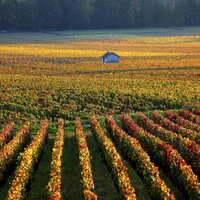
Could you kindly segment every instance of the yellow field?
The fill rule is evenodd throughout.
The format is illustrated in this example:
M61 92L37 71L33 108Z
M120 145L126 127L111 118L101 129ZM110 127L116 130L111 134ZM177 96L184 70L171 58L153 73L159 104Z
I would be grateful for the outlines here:
M94 112L97 114L131 112L141 110L180 108L192 104L200 103L200 36L171 36L169 37L139 37L130 39L100 40L78 40L42 43L20 43L0 44L0 89L1 119L4 120L13 116L17 119L29 117L34 119L46 116L52 118L61 116L72 118L76 115L85 116ZM108 51L115 51L121 58L120 63L116 64L101 64L101 56Z

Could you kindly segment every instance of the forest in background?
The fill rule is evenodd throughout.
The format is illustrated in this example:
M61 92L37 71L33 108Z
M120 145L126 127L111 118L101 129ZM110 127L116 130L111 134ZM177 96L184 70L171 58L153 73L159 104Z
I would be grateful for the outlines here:
M199 0L178 0L174 1L168 0L0 0L0 30L5 31L42 31L55 30L86 29L98 29L121 28L134 28L157 27L184 26L200 26L200 13L199 15L200 5Z

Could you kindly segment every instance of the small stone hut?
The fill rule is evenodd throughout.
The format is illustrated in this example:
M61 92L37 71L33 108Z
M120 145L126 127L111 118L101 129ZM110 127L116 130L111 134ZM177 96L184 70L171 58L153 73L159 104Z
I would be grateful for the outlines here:
M102 60L102 63L118 63L120 58L118 55L113 52L109 52L105 53L101 58Z

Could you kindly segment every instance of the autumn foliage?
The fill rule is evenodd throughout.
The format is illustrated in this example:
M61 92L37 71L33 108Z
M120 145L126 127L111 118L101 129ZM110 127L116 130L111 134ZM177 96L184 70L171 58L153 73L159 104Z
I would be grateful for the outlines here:
M61 193L62 183L62 158L63 154L64 136L64 121L63 119L59 119L58 122L58 130L56 134L54 145L52 152L51 170L50 173L50 180L49 180L47 188L50 200L60 200L62 197Z
M104 155L106 161L114 176L114 179L116 183L121 196L124 200L132 200L136 199L136 197L135 190L130 181L129 177L127 173L127 169L123 163L121 158L112 142L105 134L99 123L93 115L91 118L91 123L92 129L94 133Z
M81 123L81 119L80 118L76 118L75 122L76 130L75 132L79 150L79 159L81 170L81 181L83 188L83 195L85 200L95 200L97 199L97 195L94 192L94 185L92 173L90 157L90 153L88 148L87 143L83 130Z
M186 192L191 199L198 199L200 191L200 183L198 180L198 178L194 173L190 165L189 166L176 150L173 149L173 147L164 142L158 138L145 131L141 128L136 125L128 115L122 115L121 119L124 127L128 132L131 136L138 139L145 150L154 155L167 167L170 169L170 172L173 176L175 180L179 182L183 187Z
M113 137L113 138L116 142L116 143L122 151L136 167L137 172L140 174L144 182L147 186L150 192L150 193L153 198L166 199L164 200L171 199L175 199L174 195L173 194L160 177L159 174L158 168L151 162L150 158L140 144L138 140L130 136L124 131L119 127L117 125L114 120L110 117L106 118L108 128Z
M41 122L40 128L37 134L33 139L30 144L25 150L23 153L23 156L21 160L20 164L16 169L14 178L10 186L8 193L7 200L20 200L24 198L25 198L26 190L27 183L29 182L32 176L34 166L36 163L40 155L43 148L43 146L47 137L47 134L48 120L45 120Z

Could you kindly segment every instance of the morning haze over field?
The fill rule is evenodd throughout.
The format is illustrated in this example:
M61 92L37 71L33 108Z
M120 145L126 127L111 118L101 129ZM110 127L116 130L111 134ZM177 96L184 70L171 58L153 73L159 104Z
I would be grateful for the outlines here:
M33 0L0 0L0 200L43 200L47 199L54 200L68 199L73 200L136 200L175 200L197 200L200 196L200 39L200 0Z

